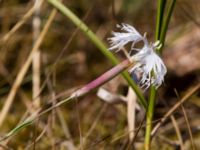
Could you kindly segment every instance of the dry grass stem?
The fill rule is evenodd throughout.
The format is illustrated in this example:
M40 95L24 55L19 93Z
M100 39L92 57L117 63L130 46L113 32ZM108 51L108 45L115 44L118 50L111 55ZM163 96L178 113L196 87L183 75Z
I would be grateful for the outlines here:
M189 134L191 145L192 150L196 150L196 148L194 147L196 147L194 143L194 139L192 133L191 128L187 114L183 104L181 104L181 107L184 117L187 127Z
M185 96L170 109L162 118L159 123L156 124L151 133L151 136L154 136L157 131L162 124L164 122L165 122L168 117L174 113L177 109L178 108L180 107L182 103L183 103L191 97L200 87L200 83L199 83L189 91Z
M181 132L177 122L174 116L172 114L170 117L171 120L177 135L179 142L179 144L181 148L181 150L184 150L183 139L181 135Z
M83 138L81 126L81 121L78 107L78 102L76 98L76 109L75 107L76 111L75 109L76 113L76 114L78 122L79 138L80 140L80 149L83 150L84 148L83 142Z
M32 16L36 8L35 7L31 7L33 8L30 8L28 12L22 17L23 18L19 20L15 25L3 38L3 42L6 42L19 28ZM41 4L42 6L43 1L44 0L40 0L38 4L40 8Z
M47 21L47 22L44 27L40 34L40 35L27 59L23 66L20 70L16 78L10 91L2 109L0 115L0 127L1 127L10 108L12 104L16 94L21 84L28 69L32 61L32 58L34 53L40 46L46 34L47 33L50 26L56 14L56 10L54 9L51 13Z
M97 125L98 122L103 114L107 108L108 104L105 103L102 107L96 118L93 122L90 128L86 134L83 138L83 145L86 145L87 143L87 139L92 133ZM81 144L79 147L80 149Z
M132 89L132 88L129 87L128 91L127 100L127 116L128 124L129 138L130 142L133 140L134 136L135 136L133 131L135 130L135 121L136 105L137 97L135 93Z
M25 149L30 149L33 145L34 147L36 143L40 141L39 140L43 139L41 138L44 137L46 132L47 132L48 126L49 125L46 125L41 132L31 144L27 145Z
M86 149L91 150L95 149L104 150L137 150L144 149L144 145L149 145L149 149L154 150L178 149L183 150L195 150L200 149L200 121L199 117L200 107L200 55L199 50L200 44L199 23L198 23L200 3L196 0L192 3L186 0L182 1L173 0L169 1L159 0L154 4L148 1L108 1L104 0L84 1L42 0L34 0L30 1L24 0L0 0L0 49L1 53L0 58L0 150L24 149L79 150ZM155 50L168 69L162 85L156 92L152 88L147 90L142 84L147 82L151 84L155 81L150 79L154 74L147 73L145 78L143 74L153 66L153 70L160 70L156 75L164 71L153 65L150 49L158 46ZM114 46L120 47L119 54L108 50ZM147 38L149 42L140 41L132 44L133 39L138 40L142 37ZM115 37L113 45L110 39ZM136 32L145 34L140 36ZM142 103L138 104L138 98ZM131 90L130 85L136 92ZM126 24L133 26L129 28ZM146 109L141 108L142 104ZM123 74L124 79L119 72ZM125 72L121 72L124 68Z
M41 53L39 49L38 49L34 52L33 57L33 68L32 66L33 74L33 81L32 79L33 87L33 97L34 101L33 104L35 108L39 108L40 106L40 94L39 96L40 90L40 76L41 57ZM35 11L33 21L33 48L35 43L39 37L40 34L41 20L39 16L40 14L40 6L41 0L35 0L35 5L34 3Z

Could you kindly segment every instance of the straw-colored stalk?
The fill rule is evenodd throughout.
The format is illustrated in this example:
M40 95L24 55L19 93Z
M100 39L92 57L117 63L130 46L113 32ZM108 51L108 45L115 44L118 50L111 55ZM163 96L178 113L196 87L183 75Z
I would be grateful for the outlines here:
M41 58L41 53L39 49L38 49L34 52L33 57L32 67L33 73L32 83L33 85L33 96L32 96L34 101L33 104L34 107L37 108L40 106L40 94L39 96L40 88L40 74ZM39 36L40 33L41 19L39 15L40 15L40 0L35 0L35 4L34 5L35 9L35 13L33 19L33 45L34 45Z
M136 105L137 95L135 93L132 89L132 88L129 87L127 98L127 114L128 126L129 136L129 140L131 143L133 139L135 134L134 135L135 125L135 121Z
M51 13L43 29L40 34L40 35L32 49L31 52L28 57L26 61L22 67L17 75L17 76L6 99L2 109L0 113L0 127L2 126L3 122L4 122L9 110L13 103L13 101L20 86L31 64L34 52L39 48L46 34L47 33L50 26L56 14L56 10L54 9Z

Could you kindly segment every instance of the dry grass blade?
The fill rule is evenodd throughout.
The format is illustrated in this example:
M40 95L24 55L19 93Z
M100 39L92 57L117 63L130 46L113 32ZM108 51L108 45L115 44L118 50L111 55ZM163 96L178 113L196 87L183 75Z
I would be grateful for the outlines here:
M83 150L84 149L83 146L83 138L82 134L81 123L79 111L78 105L78 101L76 98L76 111L75 109L76 113L78 122L78 127L80 139L80 149Z
M134 136L135 133L133 132L135 129L135 117L136 107L136 103L137 97L134 91L129 87L129 89L127 97L127 114L128 124L129 138L130 142L133 140Z
M41 60L41 53L39 49L37 49L34 54L33 57L33 64L32 68L33 72L33 81L32 79L33 86L32 84L33 92L33 97L34 101L33 104L35 108L39 108L40 106L40 94L39 96L40 90L40 76ZM34 45L38 38L40 33L41 20L40 17L40 0L35 0L35 5L34 3L35 11L35 12L33 20L33 41Z
M87 143L87 138L91 135L95 128L98 122L107 108L108 104L106 102L102 107L96 118L93 122L93 123L90 128L86 135L84 136L83 141L83 145L86 145ZM80 147L82 145L79 145L79 149Z
M12 104L16 94L21 84L28 69L32 61L32 58L34 53L40 46L46 34L47 33L50 26L56 14L56 10L54 9L51 13L40 35L27 59L23 66L20 70L16 78L10 91L3 107L0 114L0 127L1 127L10 108Z
M196 149L195 146L193 137L190 125L187 115L186 111L183 104L181 102L181 109L183 113L184 117L188 130L190 138L192 150L195 150ZM175 92L178 98L178 100L179 98L180 100L179 95L176 89L175 88Z
M186 111L183 105L182 103L181 108L183 112L186 123L188 130L190 138L192 150L196 150L194 142L194 140L191 129L189 121L187 115Z
M172 114L170 117L176 132L179 142L181 149L182 150L184 150L183 141L183 139L181 135L180 129L176 120L174 116Z
M182 103L184 103L187 99L188 101L188 98L196 92L200 87L200 83L198 83L195 87L191 88L193 89L191 90L178 102L168 111L160 121L160 122L156 124L151 133L151 136L154 136L156 132L162 124L164 122L165 122L168 117L174 113L175 110L176 112L176 109L180 107Z
M22 18L21 20L17 22L13 28L3 37L3 42L6 42L19 28L26 22L28 18L32 16L35 10L35 7L32 7ZM39 5L39 6L42 5L43 1L44 0L40 0Z
M26 149L30 149L31 145L32 146L37 142L44 136L47 131L48 127L48 126L47 124L38 136L37 136L33 143L30 144L26 146Z
M57 113L57 115L59 120L64 133L67 140L68 139L72 144L73 145L74 145L72 140L71 135L69 131L68 125L66 124L65 119L62 112L58 107L56 111Z

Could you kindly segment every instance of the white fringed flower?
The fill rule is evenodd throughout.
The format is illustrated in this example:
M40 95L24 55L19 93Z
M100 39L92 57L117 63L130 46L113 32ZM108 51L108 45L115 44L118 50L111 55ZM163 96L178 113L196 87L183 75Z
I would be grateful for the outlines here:
M131 72L136 71L142 74L142 76L140 82L143 88L144 86L146 90L152 83L157 89L160 85L161 85L164 80L164 77L167 71L167 70L163 62L159 56L154 52L155 47L156 49L155 45L151 44L149 45L144 45L144 47L134 55L132 57L135 62L136 60L136 65L132 68L130 70Z
M134 61L136 62L134 66L130 70L130 72L137 72L141 74L140 85L141 83L142 88L148 89L151 84L155 86L157 88L161 85L164 80L164 77L167 71L167 70L161 58L155 53L155 49L158 48L159 44L158 45L159 41L153 44L149 44L145 36L141 36L135 29L129 25L125 24L122 24L121 29L122 30L128 32L126 33L121 33L115 32L113 33L114 37L110 38L109 39L111 43L111 47L110 50L116 49L119 50L123 48L127 43L131 42L133 47L135 43L141 41L145 42L143 48L139 49L132 47L131 50L135 50L138 52L137 53L129 57Z
M112 32L113 36L112 38L108 38L109 42L110 40L111 47L108 49L111 50L117 49L117 51L123 48L127 43L132 42L132 47L133 47L135 43L140 41L144 39L143 38L136 29L131 26L127 24L123 24L121 25L117 25L118 29L119 27L122 31L126 31L122 33L118 32Z

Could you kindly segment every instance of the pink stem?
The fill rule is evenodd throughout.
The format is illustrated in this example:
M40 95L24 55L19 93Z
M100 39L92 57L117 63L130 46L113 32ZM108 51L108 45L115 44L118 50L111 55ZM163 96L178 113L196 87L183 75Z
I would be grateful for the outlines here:
M102 85L116 76L121 72L128 68L131 64L131 63L128 59L126 60L125 60L116 66L106 72L96 79L92 81L86 85L82 88L78 90L71 95L71 97L78 97L82 96L86 94L92 90Z

